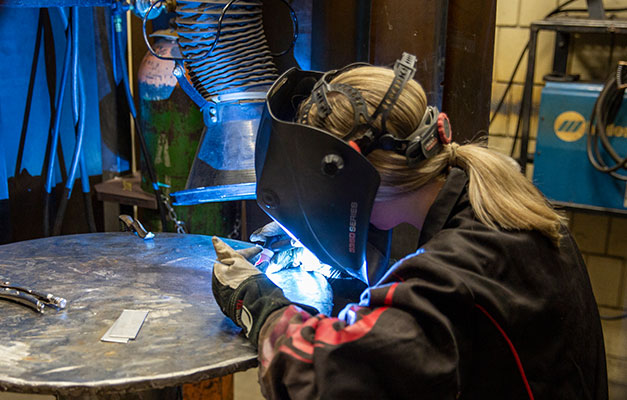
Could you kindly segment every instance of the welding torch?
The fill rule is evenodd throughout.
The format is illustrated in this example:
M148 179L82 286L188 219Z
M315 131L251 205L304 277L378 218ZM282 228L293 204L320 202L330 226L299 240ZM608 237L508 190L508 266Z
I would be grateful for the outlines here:
M29 307L38 312L43 313L46 306L62 309L66 307L67 303L66 299L49 293L41 293L31 289L12 284L7 281L0 281L0 298L14 301L18 303Z
M250 236L250 241L263 247L255 266L265 273L268 272L267 269L275 255L295 248L291 237L283 230L279 224L273 221L254 231Z

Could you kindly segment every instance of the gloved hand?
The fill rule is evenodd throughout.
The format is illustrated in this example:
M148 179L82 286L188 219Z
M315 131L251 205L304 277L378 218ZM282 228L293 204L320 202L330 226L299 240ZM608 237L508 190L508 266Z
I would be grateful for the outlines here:
M244 330L245 334L253 344L257 346L259 332L268 316L273 312L292 303L284 295L282 290L249 262L244 256L233 249L217 237L213 237L212 240L218 261L213 265L212 290L215 298L223 313Z
M281 227L277 222L273 221L254 231L249 238L251 242L261 245L263 249L255 266L264 272L268 273L272 273L291 266L291 260L293 260L301 249ZM272 269L268 270L269 266Z
M250 235L250 241L261 245L264 247L280 251L292 247L291 238L281 227L277 222L273 221L256 230Z

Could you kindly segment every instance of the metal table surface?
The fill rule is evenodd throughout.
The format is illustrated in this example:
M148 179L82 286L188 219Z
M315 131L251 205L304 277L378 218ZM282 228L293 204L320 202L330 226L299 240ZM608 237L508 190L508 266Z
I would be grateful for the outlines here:
M256 366L256 351L240 333L240 329L222 314L211 293L211 273L215 255L210 236L158 233L154 239L145 241L128 233L95 233L54 237L14 243L0 246L0 278L38 291L49 292L67 299L67 307L59 311L46 309L44 314L39 314L23 306L6 301L0 301L0 390L73 396L129 392L174 386L221 376ZM148 315L136 339L125 344L101 342L101 338L124 309L149 310ZM235 248L247 247L244 242L226 241Z

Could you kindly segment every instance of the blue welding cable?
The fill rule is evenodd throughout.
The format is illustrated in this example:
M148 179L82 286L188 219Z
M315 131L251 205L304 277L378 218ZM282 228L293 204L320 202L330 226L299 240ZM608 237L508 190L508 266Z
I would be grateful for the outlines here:
M89 176L87 171L85 159L85 152L81 151L79 155L79 163L80 173L86 220L89 232L92 233L96 232L95 220L94 215L91 197L91 192L89 180ZM80 85L80 94L82 99L81 104L79 115L83 131L85 126L86 110L85 91L83 78L81 73L79 73Z
M166 211L162 199L164 196L161 191L148 149L147 145L137 118L137 114L130 88L126 63L126 59L124 55L125 51L125 46L126 41L123 35L121 13L117 13L112 16L114 20L118 53L118 57L121 77L123 82L128 106L134 121L136 131L140 144L140 148L145 160L146 167L153 189L155 195L157 208L159 212L163 231L167 231L167 226Z
M110 46L111 60L113 79L114 85L117 85L119 78L118 64L117 57L117 39L115 18L112 13L110 20L110 25L109 29L110 41ZM115 12L112 7L109 12L114 13Z
M76 175L81 151L84 134L85 118L78 118L78 126L74 126L77 132L74 152L71 165L61 199L59 205L53 229L53 235L60 235L61 229L64 216L71 193ZM80 73L78 56L79 34L78 36L79 22L79 7L74 5L71 9L72 65L73 112L75 117L80 113L76 112L80 107L85 107L85 95L81 96Z
M77 173L82 158L83 143L85 128L85 115L84 110L86 106L86 101L84 93L84 86L82 82L82 75L78 69L78 75L75 79L77 82L77 92L74 93L75 97L78 97L77 102L77 112L75 121L76 127L76 137L75 150L73 155L72 162L65 187L68 191L67 199L69 200ZM87 191L89 191L88 184L87 185Z
M85 208L87 219L87 224L90 232L95 232L95 224L93 216L93 208L91 203L89 177L86 169L84 152L82 146L78 151L78 168L80 168L80 176L83 195L85 202ZM84 82L82 72L79 66L77 66L78 78L73 80L73 93L75 94L72 98L72 109L74 125L76 126L85 119L86 102L85 97ZM70 193L75 183L73 178L70 184ZM83 132L78 132L77 135L84 136L84 123L83 125ZM74 44L78 46L79 43ZM77 55L78 58L78 50Z
M46 174L44 200L44 236L49 236L50 232L50 213L52 205L52 193L54 172L55 156L57 153L57 148L59 141L59 129L62 111L63 101L70 67L71 55L71 34L64 8L58 8L62 21L66 36L66 48L64 54L63 69L62 69L60 85L55 103L55 109L53 117L53 124L51 134L51 145L49 151L48 162ZM65 160L59 159L60 164Z
M58 9L63 27L64 27L64 30L68 28L69 23L67 15L64 8L62 7L55 7Z
M89 178L87 171L85 160L85 153L82 148L79 153L78 160L80 171L80 175L84 204L86 220L89 232L92 233L96 232L95 222L93 208L91 201ZM79 67L78 74L78 82L80 101L77 105L77 109L74 116L74 123L79 125L79 129L83 131L77 132L77 136L84 136L85 121L86 115L86 102L84 82L82 72Z
M89 178L85 162L85 153L81 151L80 158L80 170L83 189L83 193L84 207L86 215L86 220L89 232L93 233L97 231L96 227L91 195L90 191Z
M74 124L78 123L80 94L79 89L80 82L79 47L79 18L78 7L71 7L71 11L72 51L72 112Z

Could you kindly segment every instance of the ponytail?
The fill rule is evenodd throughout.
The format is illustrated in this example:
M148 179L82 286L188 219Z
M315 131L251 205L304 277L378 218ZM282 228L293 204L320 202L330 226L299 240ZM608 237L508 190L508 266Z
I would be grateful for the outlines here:
M557 212L553 208L536 187L520 172L518 164L509 157L477 144L460 145L455 142L445 146L439 154L415 167L409 167L405 158L388 151L375 151L367 157L379 171L382 181L377 197L378 201L387 200L409 193L432 181L445 180L450 168L455 167L463 169L469 177L468 190L469 199L476 217L483 223L491 228L509 230L536 230L546 236L558 247L561 236L561 225L565 222L565 218Z
M558 247L561 236L561 227L565 222L565 217L556 212L540 192L520 171L517 163L509 157L481 146L473 144L460 146L455 143L447 146L443 152L447 155L449 166L457 166L465 170L469 178L468 193L471 205L476 216L482 223L493 228L500 228L506 230L534 230L538 231L547 237Z

